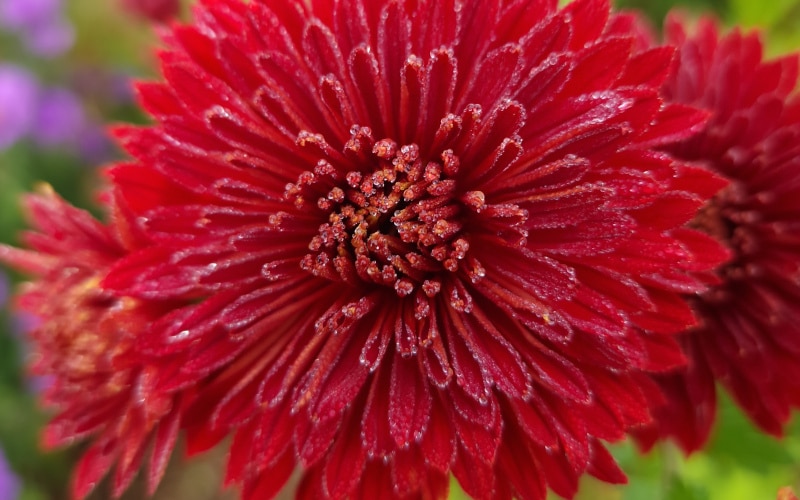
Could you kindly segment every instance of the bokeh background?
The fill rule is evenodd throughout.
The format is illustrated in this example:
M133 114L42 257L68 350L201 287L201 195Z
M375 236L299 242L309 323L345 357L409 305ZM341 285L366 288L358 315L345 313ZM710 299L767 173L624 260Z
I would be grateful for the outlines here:
M158 26L124 7L125 0L0 0L0 242L15 244L26 223L19 204L20 195L46 182L69 201L93 211L95 188L103 182L97 168L122 156L106 135L105 128L117 122L142 123L147 119L137 110L130 81L156 77L154 49L158 44ZM800 486L800 422L795 422L780 442L758 433L730 402L724 399L715 435L707 450L686 459L671 445L662 445L643 457L630 442L614 445L613 452L630 478L628 486L616 487L585 479L579 500L774 500L780 486ZM24 277L0 269L0 500L67 500L70 470L82 446L47 454L38 447L40 428L48 417L36 403L36 392L48 383L25 376L26 347L23 334L37 319L14 314L9 294ZM617 0L618 7L639 9L658 27L669 10L677 7L697 16L712 13L726 25L763 30L767 55L773 56L800 49L800 0ZM201 459L186 460L177 453L155 498L175 500L236 499L236 491L219 492L225 452L222 448ZM132 500L145 498L143 485L138 483L123 497ZM93 500L110 498L103 484L92 495ZM182 15L186 17L192 1L183 0ZM452 498L465 498L454 485Z

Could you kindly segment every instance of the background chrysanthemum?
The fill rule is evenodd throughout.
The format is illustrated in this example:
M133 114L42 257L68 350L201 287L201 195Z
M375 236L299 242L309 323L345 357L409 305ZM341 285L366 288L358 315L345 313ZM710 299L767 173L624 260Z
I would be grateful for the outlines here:
M47 379L42 396L44 404L56 414L44 431L43 444L48 448L63 446L90 437L91 443L78 464L74 477L74 496L83 498L111 468L115 470L112 487L116 497L128 487L145 457L149 457L148 481L152 493L163 474L178 434L180 418L180 396L154 390L152 373L133 352L137 337L159 317L176 306L174 302L150 302L116 296L98 286L109 266L127 253L126 245L135 241L134 234L125 234L124 216L116 217L116 227L103 226L90 215L69 205L46 188L43 193L26 198L26 207L35 230L24 236L28 251L0 245L0 260L36 277L18 298L18 308L34 316L34 325L26 335L31 347L31 374Z
M743 34L739 29L722 36L714 21L704 18L691 33L678 15L666 23L666 40L679 47L675 70L663 88L667 100L709 109L712 117L703 132L668 149L674 156L702 166L730 180L730 185L713 198L697 216L692 224L725 244L734 257L717 271L721 282L692 301L702 323L681 340L690 363L685 372L656 377L669 401L656 412L657 424L641 436L648 447L659 436L673 436L686 452L696 451L707 441L717 413L716 383L721 383L756 424L765 431L779 436L793 409L800 405L800 365L797 361L800 348L800 289L798 285L800 254L796 232L800 218L800 100L797 96L798 57L794 55L764 61L759 33Z

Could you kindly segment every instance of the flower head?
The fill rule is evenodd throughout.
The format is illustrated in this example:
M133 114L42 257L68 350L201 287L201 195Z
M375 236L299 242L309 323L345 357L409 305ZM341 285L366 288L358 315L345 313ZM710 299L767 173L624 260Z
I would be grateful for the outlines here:
M779 435L793 408L800 405L800 376L797 354L800 350L800 308L797 280L800 273L800 254L794 229L800 220L800 99L795 92L798 74L797 55L764 62L759 34L743 34L737 30L721 37L713 20L701 20L694 35L689 35L678 17L671 18L666 27L667 41L680 47L676 67L663 89L667 100L701 107L711 111L711 119L701 133L668 148L676 157L700 165L729 180L731 184L712 199L697 216L692 225L723 242L733 258L718 270L719 283L692 301L702 323L682 340L690 364L687 371L656 377L668 400L656 412L657 425L642 434L643 443L650 444L659 436L673 436L687 452L696 450L706 442L716 415L716 381L720 382L762 430Z
M39 144L52 147L57 145L74 143L78 142L80 134L87 132L89 128L83 106L78 97L72 92L64 88L50 88L42 91L40 98L33 133L34 137Z
M37 276L38 280L28 285L18 300L19 308L39 318L29 333L32 375L47 377L49 381L43 395L45 405L56 411L56 416L48 425L43 438L44 447L62 446L89 436L93 436L93 442L79 463L74 487L75 497L84 497L111 467L117 464L113 487L116 495L120 494L132 480L146 454L150 453L149 479L152 491L162 475L178 431L179 401L170 394L153 392L147 367L138 362L132 348L140 331L175 305L115 297L98 286L104 271L127 252L119 231L126 226L118 220L116 231L97 223L91 216L68 205L46 188L42 194L28 198L26 205L36 230L24 238L31 250L20 250L0 245L0 260Z
M23 68L9 64L0 64L0 150L7 148L26 135L31 132L38 105L40 92L39 83L33 75Z
M27 69L11 64L0 64L0 150L10 147L19 140L30 138L40 145L47 147L66 146L81 148L88 135L98 133L95 126L90 122L78 97L69 89L62 87L45 87Z
M0 0L0 25L19 34L29 50L38 55L45 57L57 56L70 48L74 41L74 32L72 26L64 19L61 0Z
M614 483L625 479L600 441L620 439L628 427L647 422L648 373L678 366L685 360L672 336L696 322L682 295L705 291L704 274L728 255L710 236L683 226L724 182L709 171L681 164L656 148L686 137L704 123L706 114L687 106L665 104L658 94L674 51L665 47L639 52L639 36L630 18L611 16L605 0L578 0L559 11L556 0L288 0L284 2L209 0L196 7L194 24L175 27L161 56L165 82L139 84L140 101L158 122L145 128L123 127L115 132L134 160L109 169L116 202L128 216L126 230L140 234L145 244L119 252L69 288L95 316L133 309L135 331L131 349L147 363L149 388L168 394L188 389L194 397L183 415L191 452L202 451L234 433L226 481L242 485L245 499L272 498L299 464L303 469L299 498L444 498L451 472L475 498L544 498L547 487L568 498L585 472ZM100 294L116 306L92 309L84 290ZM175 305L166 315L148 314L151 303ZM70 333L62 324L50 336Z
M2 497L11 500L17 499L19 497L20 487L20 481L8 463L4 453L0 452L0 493Z

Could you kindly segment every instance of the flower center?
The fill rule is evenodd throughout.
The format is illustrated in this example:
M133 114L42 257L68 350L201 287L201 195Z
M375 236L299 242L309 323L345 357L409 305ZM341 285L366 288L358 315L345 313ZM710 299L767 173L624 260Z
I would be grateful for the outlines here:
M746 207L752 202L751 197L740 182L732 180L729 185L716 194L714 198L703 206L689 225L705 233L719 241L738 253L747 253L752 245L752 237L750 226L758 221L758 212L750 210Z
M715 199L706 203L698 212L690 224L690 226L714 238L730 247L730 241L734 232L735 226L728 218L724 216L719 200Z
M753 203L769 203L769 193L749 194L740 182L733 180L697 213L690 225L695 228L706 233L725 245L732 253L732 259L719 269L718 273L723 276L728 284L743 279L748 279L760 274L760 266L753 263L752 256L761 250L760 238L754 227L760 223L762 210L752 208ZM713 297L720 301L729 297L723 288L718 287L707 292L705 297Z
M115 323L108 320L112 312L122 311L128 304L99 289L100 278L94 274L86 276L83 272L72 270L73 275L65 279L63 286L48 293L59 294L57 299L53 295L47 303L47 310L41 313L50 319L41 325L35 334L43 351L41 359L35 362L42 373L55 374L79 387L85 380L104 374L108 376L101 389L106 394L115 394L125 386L121 383L128 375L120 371L118 375L112 367L113 359L124 347L116 329L108 329Z
M459 160L452 150L446 150L434 161L423 161L416 143L400 146L390 139L373 140L368 128L358 128L346 146L350 151L367 152L363 163L370 166L368 172L353 170L343 176L325 160L320 161L315 171L302 174L298 182L287 187L287 195L302 200L300 193L317 192L317 207L328 214L328 220L320 226L308 247L311 252L304 256L302 267L313 274L354 284L366 282L391 287L403 298L420 286L428 296L437 295L442 285L439 275L443 272L456 272L467 257L469 243L464 236L463 203L482 203L482 193L474 192L459 195L455 176L459 167Z

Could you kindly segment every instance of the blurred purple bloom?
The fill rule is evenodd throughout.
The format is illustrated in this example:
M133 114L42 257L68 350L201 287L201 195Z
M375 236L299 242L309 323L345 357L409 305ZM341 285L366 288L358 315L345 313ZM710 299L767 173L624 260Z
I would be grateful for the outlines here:
M40 144L47 147L70 144L76 144L88 125L82 103L75 94L65 88L54 88L44 90L41 95L32 132L35 140Z
M35 76L22 67L9 64L0 64L0 150L6 149L19 140L28 136L44 147L64 146L71 148L87 161L94 163L102 162L108 159L113 149L101 129L91 122L85 113L83 104L76 94L64 87L42 88Z
M20 490L20 484L19 480L10 467L5 457L1 451L0 454L0 498L10 500L14 500L18 498Z
M68 147L80 155L82 159L92 165L105 162L112 156L114 150L112 144L102 128L93 123L87 115L79 95L63 87L43 89L38 105L35 122L31 131L33 139L40 145L48 148L62 146Z
M69 49L74 41L74 32L72 26L63 18L61 0L0 0L0 25L19 34L30 51L40 56L49 57L58 55Z
M118 106L123 105L135 104L135 95L132 82L133 77L122 70L100 66L81 66L76 68L72 76L70 87L74 89L77 93L94 102L98 102L104 105Z
M26 70L17 66L8 64L0 64L0 149L6 148L30 132L33 125L38 103L40 89L37 81L33 75Z
M69 49L74 44L74 31L71 25L61 19L56 19L45 25L38 26L28 31L23 35L26 45L31 52L44 57L53 57L59 55Z
M95 125L91 125L86 127L80 136L77 141L77 149L80 156L88 165L96 165L105 163L113 157L116 151L114 144L109 138L103 128Z
M61 9L61 0L0 0L0 20L4 26L12 30L19 31L27 30L34 26L40 25L60 15Z

